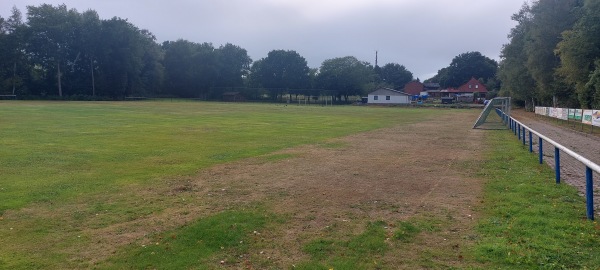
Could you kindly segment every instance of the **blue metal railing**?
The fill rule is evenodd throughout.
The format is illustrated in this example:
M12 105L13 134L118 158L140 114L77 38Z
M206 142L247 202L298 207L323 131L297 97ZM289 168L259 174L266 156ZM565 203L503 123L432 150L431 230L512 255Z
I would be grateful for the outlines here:
M505 123L520 140L526 145L526 132L529 131L529 151L533 153L533 134L538 135L539 163L543 164L543 146L544 141L554 146L555 172L556 184L560 184L561 178L561 174L560 170L561 166L561 160L560 158L561 152L566 154L572 157L586 166L585 170L586 180L585 190L586 200L586 215L589 220L594 220L593 172L600 173L600 166L586 158L576 153L562 145L556 142L528 127L517 120L501 111L500 109L495 109Z

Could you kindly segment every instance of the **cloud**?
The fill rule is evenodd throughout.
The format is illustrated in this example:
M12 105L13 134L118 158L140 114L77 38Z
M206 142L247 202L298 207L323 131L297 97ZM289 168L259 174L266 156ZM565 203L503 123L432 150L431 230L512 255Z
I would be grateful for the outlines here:
M17 6L25 13L25 5L37 5L41 3L60 4L64 2L69 8L77 8L80 12L89 9L95 9L102 18L120 17L126 18L135 25L154 33L159 42L181 38L196 42L210 42L217 46L227 43L232 43L246 49L254 60L265 57L270 50L279 49L294 50L307 59L310 67L318 67L326 59L351 55L374 64L375 50L379 50L379 64L396 63L404 65L419 78L425 79L449 64L453 57L469 51L479 51L486 56L498 59L502 44L507 43L507 35L514 24L509 17L521 7L524 0L297 0L106 0L19 0ZM8 17L12 4L2 1L0 5L0 15Z

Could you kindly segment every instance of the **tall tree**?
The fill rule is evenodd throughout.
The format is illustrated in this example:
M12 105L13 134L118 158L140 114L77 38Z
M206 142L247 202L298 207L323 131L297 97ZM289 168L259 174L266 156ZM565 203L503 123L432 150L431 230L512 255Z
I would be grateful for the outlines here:
M164 63L166 80L165 84L169 89L172 94L183 97L205 97L209 88L214 85L215 79L217 72L217 57L213 45L209 43L200 44L181 39L174 42L166 42L162 44L165 51Z
M25 28L20 10L13 6L10 16L6 20L0 17L0 47L0 78L4 78L0 82L0 92L16 94L17 87L22 87L25 78L24 74L26 62L25 57L23 53L24 49L23 44L23 32Z
M490 78L495 77L498 65L496 61L485 56L478 52L468 52L459 55L454 58L448 67L440 70L433 80L438 80L441 87L457 87L465 83L473 77L477 79L482 79L485 84Z
M561 33L572 28L578 17L581 0L540 0L533 3L531 7L531 22L527 30L526 36L525 51L527 55L526 65L528 70L532 77L536 82L536 86L539 94L542 99L547 101L550 97L555 97L566 100L574 93L565 83L564 79L560 76L556 76L555 70L560 66L560 59L555 53L556 46L561 41Z
M43 4L38 7L32 6L28 6L28 27L27 38L28 50L35 62L43 68L46 74L46 79L56 85L58 95L62 97L63 91L62 76L67 64L75 62L76 58L72 49L77 39L77 33L79 21L79 13L73 9L69 10L64 4L55 7L48 4ZM49 72L52 70L56 72Z
M501 60L498 71L498 78L503 82L500 93L502 95L511 96L514 102L519 105L531 108L537 96L535 82L528 70L526 65L527 59L527 55L525 50L525 46L528 28L530 27L532 17L529 5L525 3L519 12L513 15L512 19L518 23L511 31L509 35L510 42L504 45L501 52Z
M579 102L583 108L590 108L594 103L598 103L594 98L595 88L589 87L590 74L594 72L597 67L595 63L600 57L600 2L593 0L586 0L582 10L582 16L572 29L563 32L562 35L563 40L558 44L556 51L560 58L561 65L557 70L558 74L564 76L567 82L575 87Z
M356 58L352 56L347 56L345 57L335 58L326 60L322 63L318 77L318 86L324 89L331 90L335 90L337 98L345 97L346 101L350 95L363 95L367 89L364 88L368 83L372 82L373 69L369 63L360 61Z
M243 77L248 75L252 60L248 55L246 50L238 46L228 43L225 45L221 46L216 50L218 62L218 70L216 86L223 87L236 87L243 86Z
M293 89L307 89L310 85L310 79L309 75L310 71L307 62L304 57L292 50L273 50L268 53L267 57L261 59L253 63L250 74L252 83L256 86L264 87L269 89L271 98L277 99L278 95Z
M132 24L123 19L115 17L109 20L103 20L101 26L101 31L98 36L98 40L102 49L101 54L97 56L97 83L101 95L114 97L116 98L130 96L145 95L148 90L144 80L144 69L153 70L149 65L159 65L158 63L161 59L161 55L156 55L158 51L154 36L148 30L141 30Z
M393 63L388 63L381 68L379 73L381 79L385 82L393 85L394 89L402 89L405 84L413 80L413 74L407 70L405 66L399 64Z

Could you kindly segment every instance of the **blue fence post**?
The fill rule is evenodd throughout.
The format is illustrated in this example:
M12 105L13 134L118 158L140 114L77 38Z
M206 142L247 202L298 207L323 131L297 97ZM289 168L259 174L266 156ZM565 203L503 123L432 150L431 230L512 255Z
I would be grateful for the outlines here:
M587 218L590 220L594 220L594 212L593 193L593 176L591 168L590 169L587 165L586 168L586 206Z
M530 129L529 134L529 150L531 154L533 151L532 136L532 132Z
M519 124L517 125L518 139L521 140L521 125Z
M560 151L558 147L555 147L555 170L556 180L556 184L560 184Z
M523 131L522 137L522 141L524 146L526 143L526 128L524 127L522 127L522 133Z
M542 164L543 164L543 140L540 136L538 140L539 154L539 163Z
M515 134L516 136L516 126L514 121L511 117L511 125L512 129L511 127L512 130Z

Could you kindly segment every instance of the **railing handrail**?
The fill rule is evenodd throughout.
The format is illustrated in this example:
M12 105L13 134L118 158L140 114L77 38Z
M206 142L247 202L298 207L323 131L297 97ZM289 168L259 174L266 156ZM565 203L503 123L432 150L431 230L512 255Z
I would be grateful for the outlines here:
M584 164L586 166L598 173L600 173L600 166L597 164L575 152L560 144L527 126L522 123L511 116L510 118L517 123L531 132L535 134L539 137L553 145L558 148L565 153L566 153Z

